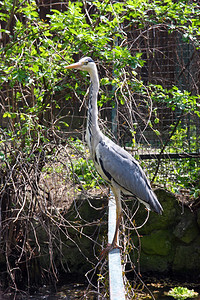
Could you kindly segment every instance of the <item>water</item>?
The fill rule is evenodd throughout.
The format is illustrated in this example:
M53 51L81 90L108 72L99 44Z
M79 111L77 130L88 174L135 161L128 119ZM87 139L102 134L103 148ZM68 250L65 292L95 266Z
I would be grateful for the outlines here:
M191 283L183 282L178 282L167 279L164 279L160 281L156 280L153 282L149 282L147 285L147 286L152 293L155 299L158 300L164 300L175 299L166 295L170 290L171 289L175 287L179 287L179 286L188 288L189 290L193 290L199 294L197 297L193 298L187 298L187 300L191 299L196 300L200 300L200 284Z
M80 299L84 297L84 294L86 287L84 284L79 284L75 283L77 284L72 284L62 285L60 288L59 287L57 292L53 292L51 288L49 287L44 286L37 292L33 295L28 298L31 300L43 300L41 299L50 300L63 300L63 299L67 300Z
M28 296L22 293L20 293L16 296L13 295L9 293L10 294L3 294L0 290L0 300L14 300L12 299L21 300L67 300L84 299L84 293L87 287L83 284L68 284L66 285L62 285L62 286L58 288L57 292L55 292L55 289L51 286L44 286L40 288L32 294L33 295ZM89 298L92 299L94 298Z
M68 284L65 284L59 287L58 288L56 293L52 286L44 286L38 289L35 293L28 297L22 294L20 297L16 297L16 300L20 299L21 300L67 300L86 299L90 300L97 299L97 295L93 292L86 293L87 285L80 283L72 283ZM156 300L167 300L174 299L165 294L172 288L176 286L181 286L186 287L191 290L193 290L199 293L199 296L191 299L200 300L200 284L184 283L177 282L166 279L159 281L155 279L149 278L149 280L145 280L147 288L150 290ZM144 289L141 293L137 293L138 299L153 299L147 291L147 289L144 292ZM0 300L14 300L13 296L9 295L4 296L0 290ZM192 298L187 298L188 300ZM87 293L87 297L85 296Z

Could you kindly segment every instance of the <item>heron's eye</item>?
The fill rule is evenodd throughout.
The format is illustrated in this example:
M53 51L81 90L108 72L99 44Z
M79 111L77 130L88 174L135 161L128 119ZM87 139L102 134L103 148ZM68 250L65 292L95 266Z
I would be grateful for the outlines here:
M87 65L88 63L88 61L86 61L85 60L84 65Z

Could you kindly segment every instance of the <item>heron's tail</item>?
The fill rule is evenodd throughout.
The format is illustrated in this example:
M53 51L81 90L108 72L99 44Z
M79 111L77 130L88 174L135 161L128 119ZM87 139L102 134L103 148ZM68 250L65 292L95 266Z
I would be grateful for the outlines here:
M149 192L149 202L148 200L149 208L153 211L154 211L159 214L161 215L163 211L163 209L155 194L151 189Z

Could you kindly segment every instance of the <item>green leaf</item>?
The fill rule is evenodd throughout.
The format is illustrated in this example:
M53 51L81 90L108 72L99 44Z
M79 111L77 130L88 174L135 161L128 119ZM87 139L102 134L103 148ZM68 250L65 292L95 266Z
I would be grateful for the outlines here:
M5 117L11 118L11 114L9 112L5 112L3 115L3 118L7 118Z

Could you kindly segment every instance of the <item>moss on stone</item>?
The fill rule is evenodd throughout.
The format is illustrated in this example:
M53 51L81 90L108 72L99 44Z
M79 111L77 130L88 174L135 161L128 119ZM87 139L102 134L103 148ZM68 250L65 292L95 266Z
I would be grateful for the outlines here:
M172 267L173 272L179 274L183 276L193 277L197 275L199 276L200 260L200 237L198 237L192 244L188 245L179 245L176 247L176 251Z
M173 232L174 235L181 241L188 244L192 242L200 233L196 219L194 214L189 211L190 210L185 210L185 211L180 221L176 226Z
M142 237L141 240L141 245L142 251L143 251L148 254L156 255L167 256L170 252L172 248L171 239L171 238L170 234L166 231L162 230L158 230L158 231L153 232L150 234Z

